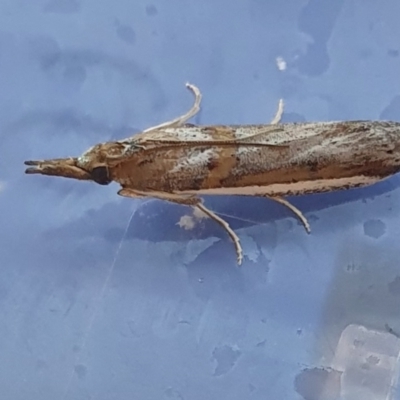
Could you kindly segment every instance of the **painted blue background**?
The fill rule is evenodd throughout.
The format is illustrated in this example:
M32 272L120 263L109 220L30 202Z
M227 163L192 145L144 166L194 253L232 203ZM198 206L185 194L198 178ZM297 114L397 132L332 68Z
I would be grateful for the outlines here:
M246 258L241 268L237 267L232 243L216 224L204 220L188 231L176 224L191 209L155 201L135 201L118 197L115 183L107 187L63 179L24 175L23 160L76 156L97 142L121 138L181 114L193 103L183 84L189 80L203 91L202 110L193 122L204 124L269 122L282 96L286 104L283 121L386 119L400 121L400 2L393 0L383 2L302 0L192 1L0 0L0 390L4 399L309 399L329 399L323 389L341 332L351 323L396 334L400 329L400 192L398 175L371 188L292 199L310 220L313 232L310 236L285 208L264 199L208 198L205 204L224 215L241 238ZM279 56L287 63L284 71L276 66Z

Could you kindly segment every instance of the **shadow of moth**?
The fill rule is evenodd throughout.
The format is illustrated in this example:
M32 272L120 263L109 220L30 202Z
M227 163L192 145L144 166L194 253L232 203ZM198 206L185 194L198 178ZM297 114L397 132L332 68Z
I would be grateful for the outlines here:
M207 195L234 195L263 196L285 205L300 219L306 230L310 231L309 223L301 211L285 200L283 196L333 191L369 185L400 171L400 123L380 121L357 121L290 123L280 123L283 110L283 101L279 102L277 113L270 124L254 125L241 125L199 126L186 123L200 110L201 94L196 86L187 83L187 87L194 95L194 104L188 112L178 118L147 129L140 133L122 140L97 144L78 157L25 162L28 167L25 173L49 175L93 181L104 186L114 181L121 185L118 195L134 198L150 197L190 206L201 211L222 226L231 238L236 248L238 264L242 263L242 250L239 238L226 222L204 205L200 196Z

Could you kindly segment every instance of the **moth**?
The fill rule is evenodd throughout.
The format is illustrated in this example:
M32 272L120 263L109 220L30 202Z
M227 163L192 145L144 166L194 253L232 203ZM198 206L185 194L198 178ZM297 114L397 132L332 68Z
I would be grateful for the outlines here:
M281 99L275 116L270 124L252 125L221 125L199 126L187 122L199 112L202 95L195 85L187 83L186 87L194 94L194 103L189 111L175 119L147 129L126 139L97 144L78 157L62 158L25 162L27 174L51 175L95 182L103 186L115 181L121 185L118 195L133 198L154 198L197 208L224 228L234 243L239 266L242 261L242 248L238 237L228 223L205 206L201 196L218 195L263 196L288 207L300 220L308 233L311 227L303 213L283 197L333 191L371 185L400 171L400 123L383 121L358 121L282 123L283 103Z

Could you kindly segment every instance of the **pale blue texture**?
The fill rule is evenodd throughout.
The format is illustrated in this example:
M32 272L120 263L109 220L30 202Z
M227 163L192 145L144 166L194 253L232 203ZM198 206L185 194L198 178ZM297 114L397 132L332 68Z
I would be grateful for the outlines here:
M310 220L312 231L310 236L286 208L264 199L208 198L206 204L226 217L241 239L246 260L240 268L236 265L234 247L224 231L213 222L202 220L190 231L176 224L191 209L155 201L136 201L117 197L117 185L104 186L63 179L24 175L24 160L76 156L97 142L119 139L182 114L192 105L192 98L183 85L189 80L203 91L202 110L192 122L204 124L265 123L273 117L280 97L285 100L284 122L371 119L400 120L400 2L297 0L196 1L0 0L0 398L15 400L97 399L237 400L250 399L326 400L339 398L341 373L332 367L340 335L350 323L395 335L400 331L400 189L398 176L369 188L292 199ZM286 69L278 69L279 58L286 62Z

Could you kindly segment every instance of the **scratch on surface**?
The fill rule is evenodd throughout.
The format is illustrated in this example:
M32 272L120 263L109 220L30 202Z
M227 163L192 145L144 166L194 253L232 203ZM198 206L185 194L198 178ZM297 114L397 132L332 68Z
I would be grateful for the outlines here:
M98 294L94 296L94 309L89 317L85 328L83 332L83 337L80 344L81 352L76 356L75 361L75 365L80 365L81 355L87 345L89 337L93 327L95 321L98 315L100 308L100 304L104 297L113 273L125 239L130 225L132 221L134 214L133 210L117 247L112 261L110 266L106 272L106 275L103 283L101 286ZM80 370L76 371L74 367L67 378L67 379L62 400L65 400L68 395L71 388L74 376L77 374L79 375Z

